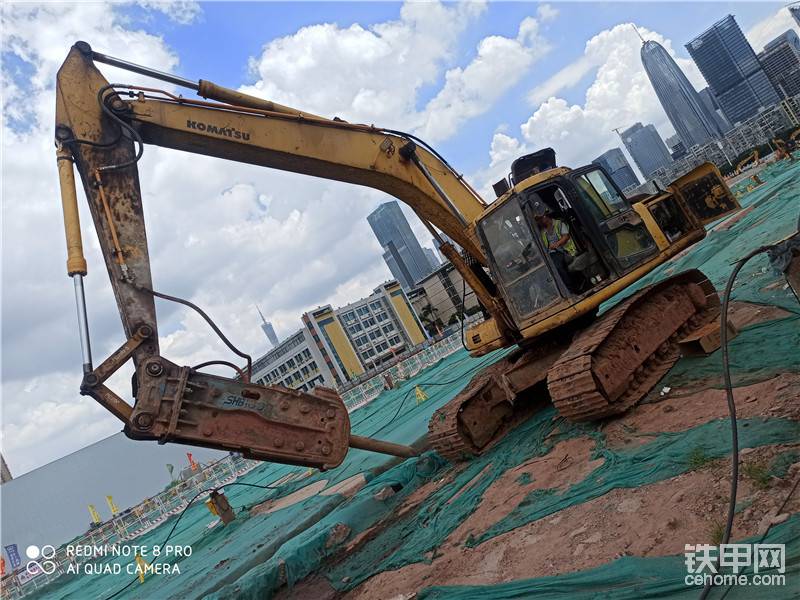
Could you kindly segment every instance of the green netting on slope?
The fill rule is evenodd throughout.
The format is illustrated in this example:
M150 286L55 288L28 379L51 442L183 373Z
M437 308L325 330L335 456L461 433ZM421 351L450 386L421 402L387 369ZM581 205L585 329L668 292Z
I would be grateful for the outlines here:
M793 317L754 325L742 330L729 344L729 360L733 385L739 387L768 379L780 373L800 372L800 316ZM671 387L692 385L701 382L717 388L722 388L722 364L721 351L717 350L709 356L681 358L657 387L664 385Z
M795 463L800 462L800 451L794 450L787 450L776 455L769 465L769 475L775 477L782 478L786 476L790 467Z
M685 585L686 567L683 555L653 558L625 557L592 569L553 576L514 581L495 585L473 586L442 586L426 588L417 594L417 600L472 600L478 598L490 600L506 600L534 598L538 600L584 600L597 599L634 600L669 597L678 600L695 600L699 595L700 587ZM733 586L726 597L732 600L767 598L773 600L796 599L800 594L800 515L796 515L787 521L770 529L763 543L786 544L786 586ZM722 598L724 588L714 588L708 597L712 600ZM777 574L777 569L759 569L760 573ZM759 542L761 537L745 540L749 543Z
M706 423L685 431L663 433L644 445L628 450L611 450L601 445L595 450L593 458L603 458L604 462L584 479L561 493L549 489L533 491L512 511L482 534L467 542L467 546L476 546L491 538L564 509L599 497L614 489L623 488L636 488L673 477L693 469L692 456L701 456L708 460L730 455L730 424L726 418ZM772 444L796 442L800 435L800 423L784 419L739 419L740 447L744 448Z
M421 457L408 460L375 478L350 501L286 543L268 560L249 571L246 576L206 597L210 599L233 598L244 600L259 600L269 596L283 584L291 586L316 570L325 559L341 551L342 545L380 520L392 515L394 509L411 493L441 470L447 464L434 453L427 453ZM393 493L387 499L376 495L379 491L391 489Z
M549 451L553 445L566 438L584 435L595 437L599 443L597 454L605 459L605 463L584 480L562 493L550 489L534 491L509 515L484 532L474 532L467 542L467 546L474 546L490 538L568 507L600 496L615 488L637 487L672 477L692 469L690 456L699 449L709 458L722 456L729 452L729 433L727 421L723 420L705 424L683 432L666 433L638 449L615 452L604 447L602 434L590 427L576 426L554 418L554 410L549 407L521 426L498 445L494 451L475 460L449 484L430 495L415 512L396 519L368 544L332 568L327 575L331 584L338 589L350 589L376 573L427 560L426 553L433 551L477 508L486 489L508 470ZM740 422L742 447L791 442L800 437L800 424L782 419L753 419Z

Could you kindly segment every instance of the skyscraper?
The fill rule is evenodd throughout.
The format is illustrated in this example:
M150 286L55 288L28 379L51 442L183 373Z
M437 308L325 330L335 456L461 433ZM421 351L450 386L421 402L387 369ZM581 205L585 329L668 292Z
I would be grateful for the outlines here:
M661 45L653 41L645 41L641 48L641 57L644 68L665 112L686 149L706 142L710 139L723 136L712 113L708 111L695 89L669 54Z
M435 270L439 268L441 264L433 249L427 247L423 247L423 251L425 254L432 269Z
M393 275L407 291L413 288L414 284L432 271L432 267L396 201L391 201L381 205L367 217L368 222L384 250L383 256Z
M677 160L681 158L687 154L685 146L683 142L677 134L669 137L665 140L665 144L670 152L671 156L673 160Z
M733 127L722 112L720 107L709 87L705 87L697 93L708 110L713 113L720 129L723 133L727 133Z
M398 281L405 290L410 290L414 288L415 280L408 270L393 241L389 241L385 247L384 252L382 256L394 278Z
M620 148L614 148L607 151L592 161L593 163L602 166L612 179L621 190L632 187L638 186L640 182L634 172Z
M795 3L792 5L787 8L797 24L800 25L800 3Z
M788 30L767 44L762 52L758 54L758 59L762 67L781 96L785 98L800 94L800 38L794 30Z
M707 82L727 119L734 125L743 122L757 114L761 108L771 106L780 100L777 92L758 61L755 53L736 22L733 16L729 15L686 44L686 48Z
M274 328L270 322L266 321L265 317L261 312L259 307L257 305L256 307L262 320L261 328L273 347L277 346L279 342L278 338L275 332Z
M644 126L639 121L619 134L628 151L634 160L640 171L646 179L650 179L653 172L662 167L669 165L672 161L671 156L663 141L652 123Z

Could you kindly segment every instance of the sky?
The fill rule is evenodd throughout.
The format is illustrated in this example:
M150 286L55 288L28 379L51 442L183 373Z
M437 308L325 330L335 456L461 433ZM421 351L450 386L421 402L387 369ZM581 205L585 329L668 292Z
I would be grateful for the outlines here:
M80 396L81 362L72 284L64 269L66 256L53 143L55 74L73 42L84 39L98 51L194 80L205 79L313 113L413 132L433 145L491 201L491 184L506 175L514 158L548 145L555 148L560 165L580 166L620 143L611 129L639 122L655 124L664 138L674 133L642 69L634 24L645 38L661 42L699 90L706 85L683 45L726 14L734 14L755 50L795 24L782 3L549 2L469 3L408 2L245 3L141 0L132 2L2 2L2 438L1 449L14 475L24 473L119 431L119 422L91 399ZM235 343L257 357L270 347L259 327L258 305L282 338L299 329L301 313L323 304L341 305L369 294L375 286L391 277L365 216L390 198L379 191L148 146L139 167L155 289L189 299L203 307ZM89 271L85 289L96 365L125 340L89 216L82 204L82 226ZM158 302L161 354L180 365L231 356L199 317L179 306ZM110 82L144 83L143 77L98 65ZM130 401L130 369L112 378L110 386ZM421 243L430 246L430 235L407 210Z

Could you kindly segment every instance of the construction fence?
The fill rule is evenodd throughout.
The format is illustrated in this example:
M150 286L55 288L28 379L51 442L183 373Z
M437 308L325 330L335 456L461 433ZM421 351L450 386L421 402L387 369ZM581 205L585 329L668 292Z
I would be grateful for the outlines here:
M388 368L375 374L371 378L340 394L349 412L368 404L388 388L413 377L424 369L434 364L462 348L460 328L457 332L423 347L418 351Z

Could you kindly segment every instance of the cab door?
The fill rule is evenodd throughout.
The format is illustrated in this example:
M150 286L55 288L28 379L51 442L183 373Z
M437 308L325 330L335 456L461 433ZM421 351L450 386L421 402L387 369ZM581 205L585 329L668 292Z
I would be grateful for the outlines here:
M710 163L704 163L678 179L667 188L683 201L684 205L698 220L701 224L706 225L721 218L738 211L741 207L736 198L725 182L716 166Z

